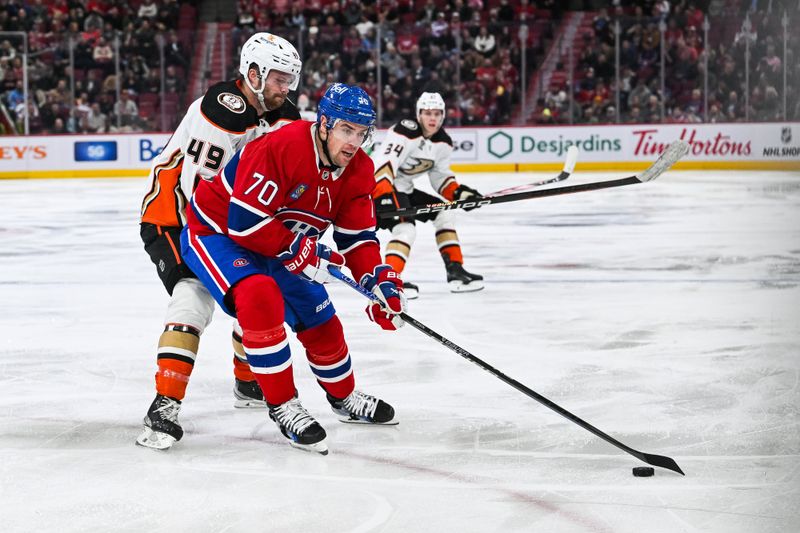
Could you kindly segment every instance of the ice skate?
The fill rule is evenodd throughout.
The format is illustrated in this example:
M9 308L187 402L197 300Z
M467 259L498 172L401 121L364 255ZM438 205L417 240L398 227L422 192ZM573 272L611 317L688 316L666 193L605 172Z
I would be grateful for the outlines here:
M236 378L233 392L236 399L234 405L237 408L263 408L267 405L264 399L263 394L257 382L258 381L243 381Z
M444 258L448 284L451 292L457 293L478 291L484 289L483 276L467 272L461 263L455 262L446 257Z
M179 423L178 418L181 402L177 400L158 394L152 403L144 420L144 430L136 440L137 445L160 450L169 449L174 443L182 438L184 432Z
M274 421L284 436L290 441L290 445L303 450L316 452L326 456L329 451L325 442L326 432L316 420L310 415L297 398L276 406L268 405L270 418Z
M327 398L331 405L333 411L339 418L341 422L352 423L386 425L395 425L399 423L394 417L394 410L391 405L373 396L365 394L355 389L350 395L343 399L338 399L328 394Z
M406 299L410 300L417 299L419 295L419 289L417 285L410 282L403 282L403 292L406 298Z

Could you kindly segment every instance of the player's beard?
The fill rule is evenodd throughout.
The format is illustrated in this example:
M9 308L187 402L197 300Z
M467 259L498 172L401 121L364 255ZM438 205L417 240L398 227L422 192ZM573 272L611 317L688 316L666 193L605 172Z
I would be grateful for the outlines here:
M281 107L288 96L279 92L270 96L265 94L264 97L265 105L269 111L277 109Z

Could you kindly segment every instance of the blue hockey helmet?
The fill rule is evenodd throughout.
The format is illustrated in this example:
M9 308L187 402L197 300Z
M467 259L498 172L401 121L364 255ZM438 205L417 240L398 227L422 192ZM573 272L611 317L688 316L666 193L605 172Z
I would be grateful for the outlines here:
M318 104L317 119L317 124L321 124L321 117L326 117L327 128L331 129L337 120L342 120L369 127L370 134L376 125L376 114L370 98L366 92L360 87L347 85L343 83L333 83L326 91Z

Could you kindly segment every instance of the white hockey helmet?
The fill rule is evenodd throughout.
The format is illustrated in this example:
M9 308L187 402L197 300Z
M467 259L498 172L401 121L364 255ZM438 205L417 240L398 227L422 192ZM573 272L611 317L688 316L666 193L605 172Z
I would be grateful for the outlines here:
M444 117L445 111L445 103L441 95L435 92L423 92L417 101L416 106L416 113L418 118L422 110L427 109L436 109L441 110Z
M248 74L251 65L255 64L259 71L263 84L271 70L276 70L293 76L293 80L290 85L290 90L295 91L299 84L302 63L299 55L294 46L282 37L265 32L260 32L251 36L244 44L241 49L239 70L249 85ZM250 87L255 93L260 91Z

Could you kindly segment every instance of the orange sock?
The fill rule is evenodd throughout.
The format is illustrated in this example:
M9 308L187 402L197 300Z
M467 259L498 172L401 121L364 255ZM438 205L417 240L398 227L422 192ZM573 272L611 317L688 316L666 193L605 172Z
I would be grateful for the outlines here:
M393 269L399 273L402 272L408 259L410 252L410 246L405 242L396 239L391 241L386 245L385 258L385 262L390 265Z
M396 255L387 255L385 260L386 264L390 265L396 272L401 273L405 267L406 261L400 257Z
M159 394L181 401L184 397L199 346L199 331L192 327L180 324L168 324L159 339L158 358L158 365L159 369L155 376L156 389Z
M448 229L437 231L436 236L437 244L440 254L445 255L450 259L450 261L463 264L463 258L459 241L457 234L454 230Z

